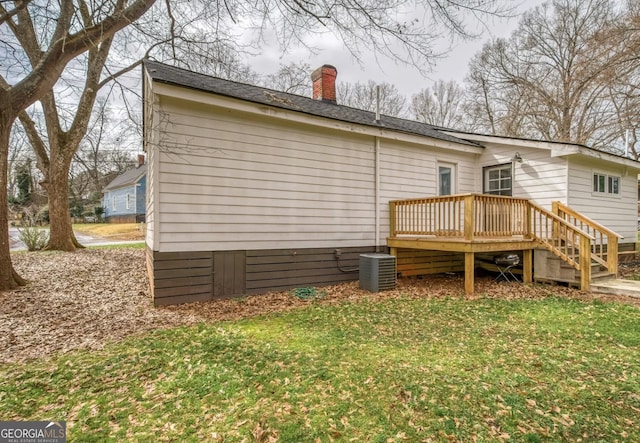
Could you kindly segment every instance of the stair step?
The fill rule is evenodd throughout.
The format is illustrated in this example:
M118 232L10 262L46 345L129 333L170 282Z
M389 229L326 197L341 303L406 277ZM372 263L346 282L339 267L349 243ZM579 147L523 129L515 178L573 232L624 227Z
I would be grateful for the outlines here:
M601 264L597 263L592 263L591 267L592 271L592 273L597 272L599 272L606 269ZM560 268L569 269L575 269L575 268L564 261L560 259Z
M592 273L591 277L591 281L597 281L615 278L615 274L612 273L607 271L601 271L596 273Z
M591 291L600 293L633 297L640 298L640 281L617 279L610 279L599 281L591 285Z

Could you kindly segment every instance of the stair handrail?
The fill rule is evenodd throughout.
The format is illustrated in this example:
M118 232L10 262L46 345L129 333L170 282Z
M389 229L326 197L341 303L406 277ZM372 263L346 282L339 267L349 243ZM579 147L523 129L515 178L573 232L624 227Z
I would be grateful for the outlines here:
M568 214L573 216L581 220L593 228L602 231L608 235L614 236L619 239L623 239L624 237L590 218L586 215L582 214L567 206L558 201L552 202L553 207L557 207L561 211Z
M618 246L619 240L625 237L617 233L584 215L565 205L558 201L552 203L552 209L553 213L571 223L571 222L561 215L565 214L572 217L577 221L581 222L592 230L595 235L591 250L592 259L607 268L608 272L617 275L618 261ZM607 251L605 254L604 249L603 235L607 237ZM582 226L578 226L575 222L573 224L580 229L584 230ZM585 230L589 235L589 229Z
M552 212L537 205L529 200L529 206L531 209L529 230L531 237L543 245L554 254L576 269L580 271L580 288L585 291L589 290L591 278L591 243L595 238ZM536 212L558 225L551 224L551 234L546 236L538 235L538 231L536 228L536 221L535 212ZM560 239L562 228L566 231L570 231L574 234L569 236L565 231L564 237ZM561 239L565 241L564 247L560 246L562 245ZM540 234L542 234L542 226L540 226ZM586 255L584 251L590 251ZM577 236L578 242L574 241ZM557 240L558 245L554 244Z

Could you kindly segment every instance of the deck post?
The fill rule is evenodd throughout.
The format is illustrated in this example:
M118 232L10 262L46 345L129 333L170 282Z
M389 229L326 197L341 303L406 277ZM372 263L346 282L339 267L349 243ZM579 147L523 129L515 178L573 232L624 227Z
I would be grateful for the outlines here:
M475 256L474 252L465 252L465 295L474 295L474 283L475 261Z
M590 291L591 271L591 250L590 239L584 236L580 236L580 255L579 259L580 269L580 289L583 291Z
M526 283L533 283L533 249L528 249L523 251L523 281Z
M560 242L560 238L559 240L560 232L560 228L559 224L556 220L552 220L552 239L558 243L559 246ZM560 202L556 201L552 201L552 213L557 216L559 216L559 206Z
M534 236L535 229L533 225L532 224L533 219L532 214L532 209L529 201L526 202L526 206L525 215L524 213L525 218L524 222L526 227L526 238L533 238Z
M389 223L390 237L395 237L396 233L396 203L393 201L389 201Z
M464 234L465 240L473 240L474 234L474 224L475 218L474 205L475 199L474 195L466 195L464 198Z
M618 246L619 238L614 235L609 235L607 239L608 242L607 247L607 268L608 272L613 273L617 279L618 273Z

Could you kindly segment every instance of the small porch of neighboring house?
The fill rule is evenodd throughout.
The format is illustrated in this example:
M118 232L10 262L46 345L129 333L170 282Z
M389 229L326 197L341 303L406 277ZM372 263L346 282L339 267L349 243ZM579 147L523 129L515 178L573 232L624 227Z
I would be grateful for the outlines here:
M478 257L517 251L522 258L522 281L529 283L535 279L562 281L579 286L581 290L588 291L594 278L616 277L618 270L618 243L621 236L585 216L558 202L554 202L551 212L526 199L492 195L467 194L393 201L389 202L390 218L390 235L386 241L392 255L397 257L397 272L403 276L462 270L465 276L465 293L474 294L474 275ZM563 271L556 270L536 257L536 273L534 277L534 253L536 249L543 251L552 259L562 263ZM440 263L433 266L425 266L425 259ZM435 255L428 256L426 251L437 251ZM567 269L572 275L567 277Z

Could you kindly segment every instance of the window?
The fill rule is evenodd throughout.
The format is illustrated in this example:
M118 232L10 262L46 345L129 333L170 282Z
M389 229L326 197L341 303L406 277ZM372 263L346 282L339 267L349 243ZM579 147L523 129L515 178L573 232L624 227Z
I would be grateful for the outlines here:
M114 196L116 195L112 196L112 210L115 211L116 209L116 196Z
M619 177L612 176L608 176L608 187L609 193L614 194L619 194Z
M449 164L442 164L438 166L438 195L443 196L448 195L452 195L455 191L455 165Z
M512 196L512 163L494 166L484 168L484 193L486 194Z
M594 185L593 190L594 192L598 192L605 193L606 191L606 176L601 174L594 173Z
M599 173L593 173L593 192L598 193L605 193L619 195L620 193L620 177L615 176L611 176Z
M131 196L128 192L126 195L126 209L130 209L130 206Z

